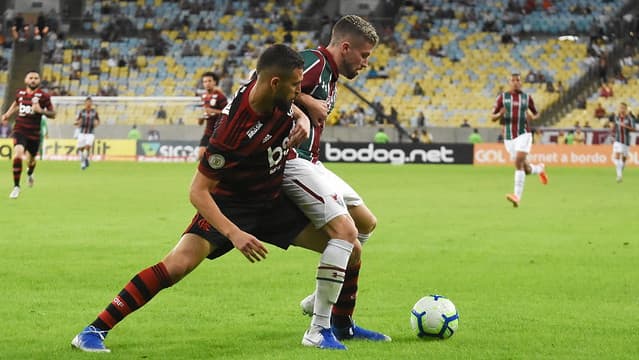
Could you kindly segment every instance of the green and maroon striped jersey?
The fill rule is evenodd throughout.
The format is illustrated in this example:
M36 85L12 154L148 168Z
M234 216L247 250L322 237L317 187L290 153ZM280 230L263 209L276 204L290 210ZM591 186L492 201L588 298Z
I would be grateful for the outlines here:
M505 108L505 112L503 118L503 134L505 140L511 140L522 134L529 132L529 125L526 118L526 112L529 108L535 116L537 113L532 96L520 91L515 92L506 92L502 93L497 97L495 106L493 110L493 114L497 114L503 108Z
M634 117L628 114L624 115L620 114L614 115L614 122L613 135L616 141L626 145L630 145L630 129L620 126L623 125L635 129L636 129L636 121Z
M329 52L323 46L316 49L305 50L299 53L304 61L303 79L301 89L303 93L311 95L316 99L327 101L329 114L333 109L335 104L336 94L336 83L339 76L337 65ZM314 162L318 160L320 151L320 139L324 125L323 123L317 126L311 125L309 138L292 151L289 152L289 158L300 157Z

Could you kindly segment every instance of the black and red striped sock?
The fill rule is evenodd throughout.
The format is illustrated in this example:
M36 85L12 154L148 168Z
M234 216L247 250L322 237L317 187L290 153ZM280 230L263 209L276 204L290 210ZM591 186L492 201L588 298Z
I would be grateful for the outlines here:
M346 270L343 286L339 295L337 302L333 305L331 318L333 326L340 328L344 328L352 326L352 317L356 303L357 292L358 288L359 272L361 265L361 261L356 264L349 266Z
M36 162L34 160L32 164L31 162L28 166L28 170L27 175L30 176L32 175L36 166Z
M90 324L102 330L109 330L131 313L144 305L163 289L170 287L173 283L164 264L162 262L143 270L134 277L132 279L113 300L98 316L96 320Z
M22 171L22 159L18 157L13 159L13 174L14 186L19 187L20 185L20 179Z

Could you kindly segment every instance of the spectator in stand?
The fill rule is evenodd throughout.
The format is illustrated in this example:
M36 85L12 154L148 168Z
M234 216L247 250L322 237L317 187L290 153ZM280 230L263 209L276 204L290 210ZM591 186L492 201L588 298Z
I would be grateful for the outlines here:
M572 145L574 141L574 132L573 130L569 130L568 133L565 138L565 143L568 145Z
M148 131L147 138L150 141L159 141L160 139L160 131L153 127L150 127L152 128Z
M430 135L426 129L422 129L421 135L420 138L420 142L425 144L429 144L433 142L432 136Z
M129 139L138 140L141 138L141 135L138 129L136 124L134 124L127 134L127 138Z
M373 139L373 142L377 144L386 144L390 142L390 138L389 138L388 134L386 134L383 128L379 128Z
M574 133L573 144L577 145L581 145L585 144L585 134L580 127L577 127Z
M536 83L537 81L537 75L534 70L531 69L528 73L525 78L525 82L528 83Z
M566 136L564 132L560 130L558 135L557 138L557 145L562 145L566 144Z
M599 94L600 96L605 98L612 97L614 94L612 86L610 83L602 83L599 89Z
M576 107L579 109L584 109L584 111L587 107L587 103L586 100L584 96L580 96L577 100Z
M537 145L542 143L542 131L535 128L534 128L531 130L532 134L533 144Z
M482 142L483 141L481 136L479 133L477 128L475 128L468 138L469 143L473 144L477 144Z
M418 96L422 96L424 95L424 91L421 85L417 80L414 84L413 95Z
M591 129L591 124L590 126L589 121L585 121L583 128L586 129Z
M163 105L160 105L159 109L157 110L156 115L157 120L164 122L166 122L167 116L166 110L164 109Z
M607 113L606 109L602 106L602 103L598 103L597 108L594 110L594 114L595 118L600 119L606 117Z
M468 128L472 126L469 124L467 119L464 119L462 125L461 123L460 127Z
M420 141L420 136L419 131L418 129L414 129L410 136L410 139L412 143L419 143Z

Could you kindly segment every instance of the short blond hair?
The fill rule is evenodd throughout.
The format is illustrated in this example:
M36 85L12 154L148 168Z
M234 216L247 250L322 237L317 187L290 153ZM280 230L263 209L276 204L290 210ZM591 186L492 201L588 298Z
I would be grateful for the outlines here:
M378 45L379 37L373 25L364 19L356 15L345 15L339 19L333 27L330 44L334 44L342 40L349 35L357 36L362 38L366 41L373 45Z

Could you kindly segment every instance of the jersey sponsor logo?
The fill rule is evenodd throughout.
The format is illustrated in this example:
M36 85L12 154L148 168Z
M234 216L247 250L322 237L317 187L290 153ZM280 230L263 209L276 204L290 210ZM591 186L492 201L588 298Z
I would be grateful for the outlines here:
M267 134L262 141L262 143L265 143L272 138L271 134Z
M252 139L255 134L262 128L263 124L264 123L258 122L249 129L246 133L249 139Z
M27 105L21 104L19 106L19 115L22 116L33 114L33 109L31 105Z
M272 147L267 148L267 156L269 164L269 174L273 174L282 168L283 159L285 159L289 149L288 147L289 139L287 136L282 142L282 146Z
M213 154L208 157L208 163L212 169L221 169L225 164L225 158L220 154Z

